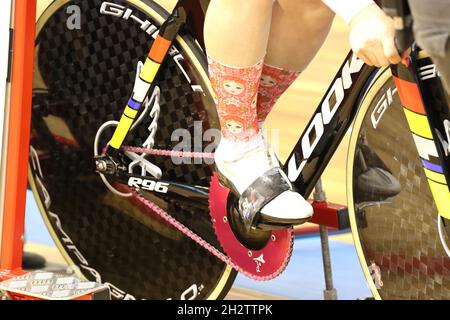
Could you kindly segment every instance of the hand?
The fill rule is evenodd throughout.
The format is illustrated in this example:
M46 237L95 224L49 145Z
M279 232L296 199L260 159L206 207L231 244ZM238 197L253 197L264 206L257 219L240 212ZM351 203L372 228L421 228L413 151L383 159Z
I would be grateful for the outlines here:
M397 50L395 44L395 31L393 19L388 16L375 4L371 4L358 13L350 22L350 43L355 54L367 64L372 66L381 67L400 63L402 59Z

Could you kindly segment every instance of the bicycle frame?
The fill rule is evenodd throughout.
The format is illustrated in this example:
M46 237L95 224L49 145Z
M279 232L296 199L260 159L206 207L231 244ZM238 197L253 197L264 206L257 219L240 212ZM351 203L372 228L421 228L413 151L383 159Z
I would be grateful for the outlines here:
M319 178L351 124L357 112L357 102L361 91L372 74L375 68L366 65L354 55L350 53L335 78L332 85L326 93L303 134L289 157L284 169L301 194L306 197L310 194ZM179 0L169 17L164 23L156 40L150 51L140 75L140 80L150 86L147 94L151 91L160 66L170 46L178 33L185 24L191 25L182 12L193 12L191 0ZM113 135L108 152L113 158L120 148L125 137L143 101L142 96L135 99L135 91L124 111L122 118ZM121 176L120 180L124 181L127 177ZM168 182L168 188L171 189L172 183ZM195 24L199 30L199 22ZM192 186L186 186L188 188L192 190ZM196 12L200 11L197 5ZM199 190L200 195L204 190Z
M365 64L353 54L349 53L319 105L287 160L284 169L289 178L304 197L309 196L317 182L356 116L359 106L358 101L363 94L366 85L376 69Z
M366 84L376 69L365 64L353 54L349 53L347 57L313 115L283 168L300 193L305 197L309 196L317 182L356 116L358 109L358 100L364 93ZM179 0L167 21L163 24L160 35L169 42L173 41L176 35L185 24L191 26L195 25L195 33L200 29L198 20L195 24L191 23L182 12L200 12L199 3L195 8L191 0ZM159 66L152 66L153 69L143 67L151 76L146 77L151 79L150 84L156 77ZM149 58L161 63L162 52L159 52L160 57L153 59L150 55L158 50L159 43L155 40L155 44L150 51ZM116 130L115 137L124 138L124 128ZM129 103L124 113L124 117L129 115L129 106L137 103L134 101ZM120 148L121 142L113 137L114 144L116 149ZM199 197L204 199L203 190L198 190ZM195 188L186 185L184 189L189 189L195 193ZM129 119L125 118L126 125L131 127ZM418 70L409 70L413 75ZM169 190L173 184L168 182ZM122 181L126 181L126 177L122 177ZM209 1L204 1L205 6ZM122 134L116 133L122 130ZM412 55L416 54L415 50ZM198 35L203 39L202 35Z
M391 69L411 132L416 144L432 193L440 214L445 218L450 219L450 194L448 189L450 161L449 157L450 119L448 108L442 86L437 79L437 72L435 66L424 60L429 56L417 46L413 46L410 56L406 58L404 64L392 65ZM365 65L352 76L352 63L356 64L354 57L350 53L347 60L341 68L332 85L327 92L297 144L288 159L284 167L289 177L304 197L309 195L356 115L359 106L358 100L365 92L364 84L367 83L374 69ZM330 108L330 101L335 101L334 106ZM333 95L337 101L332 100ZM434 78L434 81L426 81Z

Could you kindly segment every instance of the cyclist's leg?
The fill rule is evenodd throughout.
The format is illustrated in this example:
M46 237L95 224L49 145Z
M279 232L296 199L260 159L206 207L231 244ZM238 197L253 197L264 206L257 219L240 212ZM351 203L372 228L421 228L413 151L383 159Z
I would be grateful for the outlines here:
M420 0L409 0L410 5L414 21L414 29L416 40L420 47L427 51L431 56L439 71L446 90L450 95L450 7L450 2L447 0L430 0L426 1Z
M235 152L228 153L230 157L239 157L241 152L245 152L258 135L259 131L257 126L255 105L263 61L266 51L272 13L273 0L212 0L208 8L205 23L205 41L209 62L209 74L212 86L217 96L217 109L222 130L222 142L233 142Z
M248 0L244 1L234 0L212 0L208 8L205 21L205 39L208 55L229 66L244 67L252 66L261 61L266 53L272 13L273 0Z
M258 117L261 126L276 102L279 98L295 80L300 72L305 69L322 45L329 32L335 14L320 0L278 0L274 5L272 22L268 44L267 53L263 70L262 81L259 89L258 104Z
M242 210L252 211L249 215L252 221L258 211L278 223L292 224L311 216L313 208L298 194L285 188L287 183L279 183L261 188L251 184L263 175L267 178L262 185L266 186L268 181L275 178L282 181L286 178L278 171L272 176L267 176L266 172L280 165L268 156L258 125L256 107L257 97L264 57L266 53L272 15L273 0L212 0L209 6L205 22L205 42L209 60L209 77L217 98L217 109L222 129L222 138L215 155L217 168L222 177L227 179L227 185L240 195L251 185L255 187L252 194L260 197L247 198L246 193L241 198Z

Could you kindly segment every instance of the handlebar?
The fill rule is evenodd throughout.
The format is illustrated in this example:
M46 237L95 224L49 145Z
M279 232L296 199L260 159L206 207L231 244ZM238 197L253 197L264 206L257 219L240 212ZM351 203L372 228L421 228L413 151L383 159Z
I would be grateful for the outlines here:
M396 31L395 40L397 49L400 54L404 52L411 46L414 41L413 30L413 21L410 9L407 0L381 0L380 3L381 8L390 16L394 19L394 23Z

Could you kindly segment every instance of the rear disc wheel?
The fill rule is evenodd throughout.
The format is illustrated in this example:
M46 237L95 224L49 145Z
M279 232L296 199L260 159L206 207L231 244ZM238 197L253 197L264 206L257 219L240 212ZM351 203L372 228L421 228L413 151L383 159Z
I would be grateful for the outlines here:
M144 60L155 34L167 14L152 1L117 1L110 3L98 0L86 1L55 0L41 15L37 24L35 71L33 86L33 105L29 181L41 212L53 238L67 261L87 279L105 283L110 287L114 299L220 299L226 295L234 280L236 272L181 233L129 198L116 195L108 189L95 171L93 147L97 130L107 121L118 120L132 91L137 61ZM154 148L172 150L180 141L172 141L172 132L182 128L193 137L196 131L219 127L206 72L206 60L193 38L186 34L178 37L160 72L158 82L161 106ZM212 244L218 244L210 220L208 203L186 201L148 193L145 196ZM194 162L176 165L171 158L151 156L145 158L161 169L164 179L197 185L208 191L212 167L204 162ZM127 145L142 146L148 137L152 118L147 115L126 140ZM68 28L68 6L78 5L81 15L81 28Z

